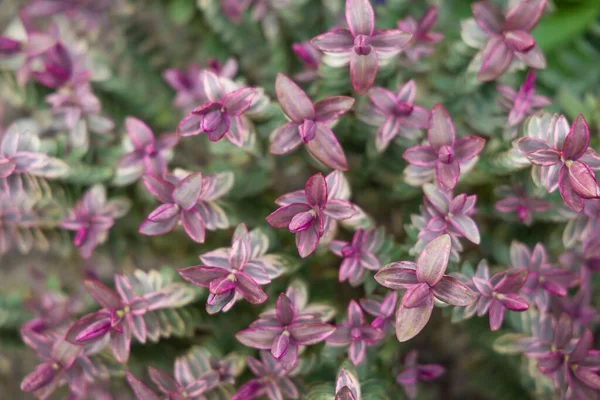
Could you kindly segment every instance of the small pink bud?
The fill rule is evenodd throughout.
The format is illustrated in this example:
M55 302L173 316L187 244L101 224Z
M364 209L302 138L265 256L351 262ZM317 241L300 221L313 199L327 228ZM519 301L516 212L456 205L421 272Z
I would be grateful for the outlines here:
M406 103L397 103L396 106L395 114L398 116L407 116L411 115L414 107L413 105Z
M454 160L454 151L453 147L449 146L442 146L439 151L438 156L439 161L445 164L451 164Z
M304 120L302 124L299 127L299 133L304 143L307 143L313 139L314 139L316 132L316 127L314 121L310 120Z
M213 110L204 115L202 122L202 130L205 132L212 132L218 127L222 120L222 114L220 110Z
M359 55L366 55L370 54L371 50L371 40L370 36L362 35L358 35L355 37L354 44L354 51Z

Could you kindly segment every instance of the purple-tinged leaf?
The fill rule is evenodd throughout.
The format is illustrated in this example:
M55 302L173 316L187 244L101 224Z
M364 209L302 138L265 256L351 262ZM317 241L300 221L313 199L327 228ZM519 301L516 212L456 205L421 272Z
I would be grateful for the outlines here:
M542 15L547 3L547 0L523 0L516 3L514 7L508 11L503 28L508 31L517 30L530 31L538 22Z
M256 95L256 89L252 88L242 88L226 94L225 94L222 99L223 104L227 111L228 115L238 116L242 114L250 108L252 102Z
M156 222L163 222L170 221L175 218L178 218L179 211L179 207L172 203L166 203L168 204L163 204L159 206L150 213L147 218L148 220Z
M365 94L372 86L376 77L378 69L378 61L376 53L373 51L366 55L360 55L352 50L350 60L350 76L353 89L358 94ZM356 0L359 1L369 1L367 0Z
M319 174L312 175L307 181L305 185L305 193L308 204L314 207L322 207L326 205L327 201L327 185L324 177L321 173L317 173Z
M256 282L249 276L242 272L235 272L236 282L236 288L238 293L247 301L252 304L258 304L262 303L266 301L268 296L264 292Z
M505 39L505 43L510 47L520 52L526 52L532 49L535 45L535 39L531 35L531 34L525 31L511 31L504 34Z
M559 318L556 324L554 332L554 337L553 342L556 348L562 349L566 347L571 339L573 334L573 324L571 319L567 314L563 313Z
M344 96L330 96L318 101L314 106L316 120L325 123L329 123L338 119L352 108L355 101L352 97Z
M497 297L500 302L506 309L519 312L527 310L529 306L527 302L523 297L513 293L507 293Z
M431 296L431 289L427 283L420 283L413 286L407 290L402 299L401 303L402 307L409 308L413 308L418 306L430 296Z
M443 188L449 189L453 189L456 185L458 181L460 174L460 165L457 159L448 164L437 161L436 165L435 170L437 181L441 186Z
M449 220L450 224L462 235L467 239L473 243L478 244L480 243L480 234L477 226L471 217L464 215L453 215Z
M202 176L201 172L197 172L190 174L177 183L173 192L173 200L181 207L186 210L190 210L198 201L202 188Z
M447 266L452 245L451 244L450 236L446 234L438 237L427 244L420 254L417 260L417 264L416 275L419 282L425 282L434 287L440 280L444 274Z
M268 216L265 218L268 224L275 228L287 228L294 217L296 215L300 213L305 212L310 210L310 206L306 204L297 203L293 203L279 208Z
M410 41L412 37L411 33L404 32L400 30L394 29L378 30L372 35L371 40L371 45L378 51L388 52L399 51L407 45Z
M298 122L299 123L306 119L313 119L315 115L315 110L312 102L300 87L284 74L278 73L275 86L277 97L280 105L286 115L294 122Z
M288 332L284 331L274 339L271 349L271 353L275 358L279 360L286 352L289 346L290 342L290 336Z
M172 193L175 188L173 184L161 178L159 178L149 175L145 175L143 178L144 185L149 192L158 200L163 203L172 203Z
M433 296L431 293L426 298L419 306L412 308L406 308L401 305L398 309L396 315L396 334L397 338L401 343L409 340L416 336L425 326L429 320L433 309Z
M574 120L569 133L565 138L562 149L563 157L570 160L578 160L585 152L589 148L590 136L589 128L585 119L581 113Z
M581 212L584 207L584 203L582 197L576 193L571 183L571 179L570 175L569 170L564 164L559 170L558 179L558 186L560 194L567 206L576 212Z
M436 298L445 303L451 305L464 307L472 304L476 299L476 294L465 284L453 277L449 276L444 276L433 288L433 293Z
M153 367L149 366L148 371L150 378L162 392L167 394L179 391L179 384L168 374Z
M472 13L478 26L490 35L497 35L502 32L504 21L502 10L494 4L487 1L479 1L471 4Z
M24 392L30 392L35 391L44 387L50 384L57 376L61 369L55 369L52 363L49 362L38 365L32 372L25 376L21 383L20 389Z
M263 327L249 328L239 332L235 335L238 341L239 341L246 346L262 350L271 350L273 341L282 332L282 328L276 327L265 326Z
M273 132L270 147L270 153L278 155L287 153L292 151L303 143L298 131L298 126L296 123L290 122L278 128Z
M154 138L152 130L142 121L136 118L132 117L127 117L125 121L125 128L129 137L133 143L136 149L143 149L149 144L154 142Z
M121 301L117 294L114 291L95 279L84 279L83 284L88 292L94 299L97 303L104 307L108 309L118 309L121 305Z
M477 156L483 149L487 140L477 136L469 136L456 139L454 147L455 157L461 161L466 161L471 159Z
M301 258L305 258L311 254L315 251L318 245L320 237L315 226L313 225L305 230L296 233L296 246L298 250L299 254Z
M323 211L326 215L336 220L344 220L352 217L356 215L357 211L353 204L349 201L334 199L330 199L327 203Z
M325 165L333 169L344 171L348 170L348 166L344 152L337 138L331 129L322 123L315 123L315 137L306 144L307 149L313 157Z
M111 331L109 344L115 358L119 363L124 364L126 363L129 357L130 349L131 336L128 324L122 324L122 332L118 332L114 330Z
M307 229L312 226L316 218L313 209L309 211L303 212L295 215L290 222L289 227L290 232L294 233L306 230Z
M438 150L444 146L453 146L455 139L455 129L451 118L444 106L438 103L432 108L427 137L429 143L434 149Z
M354 43L354 39L350 31L346 29L335 29L317 36L311 40L311 43L321 51L335 53L344 53L352 51Z
M579 161L574 161L568 169L568 175L571 186L576 194L586 199L596 198L600 197L600 187L592 170L586 165Z
M177 270L180 276L185 280L195 285L207 288L209 287L211 281L222 278L228 275L230 272L222 268L211 268L203 266L195 266L193 267L181 268Z
M385 268L376 273L374 279L380 284L388 288L395 290L402 290L410 288L410 287L419 283L417 278L415 269L411 269L392 266L394 267Z
M500 329L504 319L505 309L501 303L496 299L492 299L489 309L489 318L490 330L493 331Z
M336 329L334 326L322 322L312 321L306 322L297 322L289 326L288 329L291 335L298 344L303 345L312 345L320 342L328 338Z
M513 54L509 48L501 37L494 37L489 40L486 46L482 51L482 63L476 77L481 81L491 81L501 76L508 68L512 62Z
M280 324L286 326L292 323L296 317L296 313L294 305L291 301L284 293L279 295L276 305L276 312L277 318Z
M135 395L137 400L160 400L160 398L145 385L140 381L132 374L127 370L126 375L127 381Z
M345 9L345 15L348 26L353 36L362 35L370 36L373 34L375 23L375 17L374 12L369 0L346 0Z
M431 146L427 145L419 145L408 148L403 154L403 158L409 163L415 165L426 167L431 167L435 165L438 157L436 152Z

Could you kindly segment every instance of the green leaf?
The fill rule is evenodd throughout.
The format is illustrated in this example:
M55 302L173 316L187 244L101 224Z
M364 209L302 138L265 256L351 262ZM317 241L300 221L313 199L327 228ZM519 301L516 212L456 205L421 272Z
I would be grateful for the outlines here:
M168 13L170 18L175 24L179 25L183 25L187 23L194 17L195 11L195 5L193 0L173 0L168 7Z
M554 14L544 16L538 26L534 29L533 34L537 44L544 52L548 52L574 39L579 35L586 31L587 28L596 21L600 7L600 1L596 0L591 0L572 7L570 2L566 5L560 4Z

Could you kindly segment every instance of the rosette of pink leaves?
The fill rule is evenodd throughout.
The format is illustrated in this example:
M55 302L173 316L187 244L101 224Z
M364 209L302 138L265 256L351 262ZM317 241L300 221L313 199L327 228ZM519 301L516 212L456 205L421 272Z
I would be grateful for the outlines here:
M346 229L355 230L360 227L363 227L369 224L369 218L361 208L355 204L352 205L357 211L355 215L347 219L341 220L330 218L325 219L324 232L320 240L320 244L326 244L335 238L338 230L338 225L343 225ZM327 187L327 196L328 200L336 200L349 201L351 197L351 188L349 182L341 171L335 170L326 175L325 179ZM301 203L306 202L305 192L303 188L280 196L274 202L281 207L297 203Z
M292 49L296 56L303 62L304 66L302 71L294 75L294 79L299 82L308 82L317 78L318 76L317 70L321 61L321 56L318 49L309 41L304 41L300 42L292 43Z
M361 391L359 382L355 375L347 370L342 368L338 373L336 377L335 386L335 400L361 400Z
M505 310L520 312L526 311L529 307L527 300L518 294L527 279L527 270L523 268L498 272L490 278L489 267L484 259L478 266L477 275L472 277L472 281L480 295L476 306L478 316L482 316L489 312L489 324L492 331L499 330L504 319Z
M82 347L73 345L62 339L57 339L54 341L44 335L39 334L32 332L27 332L23 339L29 345L35 350L38 356L43 362L37 366L32 372L25 376L21 384L21 390L24 392L35 392L38 397L47 396L53 392L69 370L82 350Z
M188 370L185 365L182 365L176 360L174 369L175 377L148 365L148 372L151 380L168 399L181 399L206 400L204 394L214 388L218 384L219 378L217 371L210 371L204 372L197 380L192 374L191 370ZM150 389L129 372L127 372L126 377L129 384L138 400L147 400L160 399Z
M590 136L589 128L583 115L578 114L569 130L565 116L553 117L547 132L541 134L546 137L525 137L518 139L517 144L520 150L531 163L541 167L541 181L549 192L553 192L557 187L566 205L576 212L582 212L584 205L583 199L600 198L600 187L596 179L593 169L600 169L600 156L593 149L589 148Z
M216 142L225 137L236 146L241 147L249 142L251 132L247 121L242 118L243 114L250 108L257 92L255 88L244 87L230 92L226 91L218 76L213 71L203 70L201 78L204 92L209 101L197 107L182 119L177 128L177 133L183 136L194 136L202 133L207 134L210 141Z
M127 134L127 140L124 147L128 150L120 159L117 168L115 181L122 185L131 183L141 178L144 174L162 177L167 173L167 160L172 150L179 141L178 135L172 134L163 135L156 139L151 129L142 121L134 117L127 117L125 121L125 127Z
M399 53L409 42L411 38L410 33L395 29L381 30L375 30L375 15L369 0L346 0L345 9L345 16L349 29L337 28L313 38L312 43L320 50L335 57L343 60L343 65L350 62L350 78L354 91L358 94L364 94L372 87L377 74L380 61L391 58Z
M527 272L526 281L522 291L536 304L540 311L548 311L550 303L550 296L566 297L568 289L575 281L573 274L569 271L559 268L554 267L549 263L546 250L541 243L537 243L532 252L523 244L516 241L512 241L510 249L510 256L512 267L519 269L525 268Z
M440 104L436 104L432 109L427 136L427 144L414 146L404 151L403 158L411 165L405 169L405 175L431 176L435 175L435 179L443 188L450 189L454 188L460 176L462 170L469 161L474 160L483 149L485 145L485 139L478 136L470 136L457 138L452 120L446 109Z
M231 248L222 248L200 255L202 265L178 269L180 276L187 281L198 286L208 288L210 293L207 300L206 307L208 313L212 314L222 311L226 312L232 308L236 301L242 298L252 304L260 304L267 300L267 296L260 286L268 284L283 273L285 268L283 262L278 256L266 254L269 244L268 237L257 228L249 233L245 224L240 224L236 229L233 236Z
M266 221L274 228L288 228L291 233L296 233L296 246L300 256L304 258L313 253L317 247L320 239L324 234L327 227L331 224L331 220L342 220L350 218L357 213L353 204L345 200L330 198L328 185L322 174L318 173L312 176L307 180L304 191L292 192L275 201L283 200L287 203L266 217Z
M408 45L403 52L411 63L416 63L424 56L430 56L433 52L433 45L439 42L444 38L443 34L435 32L430 32L437 21L438 15L438 7L428 7L420 18L416 20L410 16L404 19L398 21L397 25L400 30L411 34L412 37Z
M347 280L352 286L356 286L363 282L366 274L366 270L377 271L381 267L380 262L375 254L380 248L383 243L383 236L381 231L373 228L365 230L361 228L354 233L351 243L339 240L335 240L329 243L328 247L335 255L343 259L339 272L339 281L342 282Z
M417 383L431 381L437 379L445 373L445 368L438 364L418 364L418 353L416 349L409 351L404 360L404 367L402 372L396 376L396 381L404 390L409 399L415 399L417 395Z
M390 292L381 300L372 298L360 299L360 305L364 311L375 318L370 324L375 328L387 332L394 329L394 314L398 300L397 292Z
M524 121L526 117L532 115L535 111L551 104L551 101L548 97L535 94L535 85L536 71L531 69L527 74L525 80L518 90L518 92L506 85L497 85L497 89L500 95L500 104L509 110L508 121L508 126L513 127Z
M294 150L304 142L308 152L316 159L330 168L344 171L348 169L346 158L343 150L335 135L328 125L334 122L351 109L354 103L354 99L346 96L335 96L327 97L313 104L304 91L285 75L278 73L275 86L277 97L280 105L285 114L289 118L290 122L276 129L271 136L270 152L277 155L285 154Z
M375 145L378 152L383 152L388 146L391 141L398 136L407 139L416 139L419 135L419 130L429 128L430 111L422 107L414 105L417 89L414 81L410 80L393 92L382 87L375 87L370 89L368 93L369 105L365 115L360 117L363 121L378 128Z
M60 227L67 230L76 231L73 242L74 246L78 249L80 256L84 258L89 258L96 247L106 241L110 229L114 224L116 219L120 218L128 212L130 205L126 199L119 198L108 200L105 187L97 183L84 193L83 198L77 202L60 223Z
M276 304L276 316L267 319L261 318L253 322L248 329L238 332L235 337L244 345L261 350L270 350L273 357L280 362L284 369L289 370L293 369L298 359L299 346L314 345L326 339L337 329L333 326L323 322L317 318L309 315L297 314L296 308L287 295L282 293L279 297Z
M406 290L396 314L396 336L401 343L413 338L423 329L429 320L434 306L434 297L446 304L463 307L468 306L476 300L476 294L466 285L457 279L448 275L444 275L449 259L451 247L451 240L449 235L445 234L428 243L418 257L416 262L402 261L394 263L378 272L375 276L376 281L385 287L395 290Z
M47 32L41 32L36 30L22 18L21 19L25 29L26 37L24 41L16 40L6 36L0 36L0 59L5 58L11 58L19 56L23 56L23 61L16 72L16 78L19 85L24 86L33 75L35 77L34 72L38 72L39 77L41 72L35 70L41 66L44 67L43 58L44 54L57 44L58 40L58 32L55 25L51 25Z
M600 367L600 351L592 349L594 340L593 335L589 328L586 328L578 339L573 339L573 325L571 320L566 314L562 314L556 323L552 340L540 339L531 344L527 350L527 356L537 360L537 366L540 371L552 378L559 392L564 394L570 388L572 398L581 399L595 398L600 389L600 377L596 374Z
M76 321L66 334L66 340L73 344L84 345L96 342L108 335L110 348L118 362L126 363L129 357L131 338L132 334L140 343L145 343L147 336L147 329L144 314L149 311L160 307L165 295L159 292L144 296L137 296L128 280L123 276L118 274L114 277L116 292L95 279L84 279L83 284L88 292L103 309L99 311L88 314Z
M187 113L191 111L195 105L207 102L209 100L204 89L202 69L198 64L192 64L184 69L171 68L163 71L163 78L176 92L174 103L175 107L182 110ZM237 73L238 69L238 64L236 59L230 58L222 65L215 60L209 61L209 65L206 69L212 71L220 78L233 79Z
M256 377L244 384L240 388L233 396L230 400L253 400L265 396L270 400L278 400L286 398L292 399L296 399L300 397L299 391L291 379L287 376L289 373L278 360L274 358L270 352L266 351L260 351L260 360L250 357L247 360L248 366Z
M535 213L547 211L551 209L551 204L545 200L529 197L525 188L519 185L511 186L501 186L496 191L498 195L502 195L505 197L494 204L494 208L501 213L514 213L520 222L530 227L533 222L533 217Z
M233 185L234 173L226 172L202 176L201 172L190 173L185 171L176 170L173 174L168 174L163 177L148 175L143 176L143 183L152 196L163 204L154 209L140 226L139 231L142 235L153 236L162 235L172 231L180 222L187 235L194 241L198 243L204 243L206 230L226 229L229 225L227 216L216 201L229 192Z
M521 0L505 13L498 7L490 2L485 1L475 2L471 6L475 21L479 27L489 39L481 54L481 66L477 73L477 78L481 81L489 81L497 79L508 69L515 57L531 68L542 69L546 68L546 60L541 50L537 47L536 42L529 32L536 26L543 13L547 3L547 0Z
M373 345L380 341L384 336L384 332L380 329L375 328L365 321L363 312L359 305L356 301L351 300L348 306L346 321L338 325L332 335L327 338L327 344L334 346L348 346L348 355L351 362L355 365L361 364L366 359L366 350L368 346Z
M43 81L43 84L57 90L45 98L46 102L50 104L56 120L53 122L60 128L64 126L70 131L71 145L78 147L88 147L88 130L98 134L108 134L114 127L113 121L101 115L101 104L99 99L94 95L90 82L91 73L85 64L84 55L76 53L59 42L44 55L45 70L38 75L34 75L38 81Z
M39 138L33 134L26 132L17 123L8 127L0 136L0 185L4 186L3 190L8 190L7 184L22 187L23 183L14 181L20 179L20 176L26 174L48 178L56 178L65 174L68 170L67 164L63 161L49 156L39 151Z
M424 230L419 233L419 240L427 243L442 234L446 233L455 238L463 237L475 244L480 244L480 235L478 227L472 217L477 199L476 195L471 195L461 194L455 197L449 192L441 189L431 184L425 184L423 188L425 195L425 206L431 218L428 220Z
M48 399L60 387L67 384L72 396L78 396L75 398L85 398L93 388L94 382L108 378L108 372L105 366L100 363L92 361L89 357L100 352L105 344L101 342L86 346L73 345L65 340L63 331L59 331L42 334L31 331L22 331L21 336L25 344L33 350L42 362L32 372L25 376L21 383L21 390L25 392L32 392L37 399Z

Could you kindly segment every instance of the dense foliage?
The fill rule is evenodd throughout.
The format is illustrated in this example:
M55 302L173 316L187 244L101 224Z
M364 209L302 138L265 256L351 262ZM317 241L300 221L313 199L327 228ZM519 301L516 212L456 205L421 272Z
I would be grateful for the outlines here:
M87 399L379 400L405 398L484 399L596 399L600 397L600 347L595 345L600 297L600 186L593 171L599 170L600 80L600 6L596 1L526 0L445 1L377 0L5 0L0 3L0 355L0 398Z

